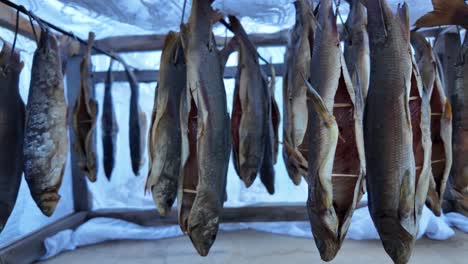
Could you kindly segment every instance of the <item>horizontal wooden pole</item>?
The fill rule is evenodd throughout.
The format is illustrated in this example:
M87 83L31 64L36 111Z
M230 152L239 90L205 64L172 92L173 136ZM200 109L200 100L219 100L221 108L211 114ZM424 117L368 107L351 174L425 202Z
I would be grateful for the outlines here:
M16 24L17 11L10 7L0 2L0 26L9 30L15 32ZM18 27L18 33L23 36L32 40L35 39L34 35L29 19L20 13ZM39 38L41 31L41 29L35 22L34 24L36 32Z
M146 83L157 82L159 78L159 70L142 70L140 71L135 71L136 78L139 82ZM100 83L105 82L107 76L107 72L104 71L100 72L93 72L92 77L94 83ZM128 80L125 71L114 71L113 76L114 82L127 82ZM225 67L224 78L228 79L231 78L235 78L237 71L237 66L233 66L229 67ZM276 76L284 76L284 64L273 64L275 68L275 72ZM263 64L261 67L265 73L270 74L270 70L268 65Z
M73 229L82 224L87 218L87 212L78 212L65 217L51 224L46 226L31 234L15 242L4 248L0 249L0 263L32 263L36 261L46 253L43 242L46 238L52 236L61 231L67 229Z
M293 203L284 203L286 204L264 205L234 208L224 208L221 220L222 223L244 222L268 222L291 221L308 221L308 216L305 204ZM90 218L101 217L106 217L118 219L135 223L144 226L178 225L178 217L177 210L172 210L167 217L160 216L156 210L144 210L117 209L106 210L108 209L90 212L88 216Z

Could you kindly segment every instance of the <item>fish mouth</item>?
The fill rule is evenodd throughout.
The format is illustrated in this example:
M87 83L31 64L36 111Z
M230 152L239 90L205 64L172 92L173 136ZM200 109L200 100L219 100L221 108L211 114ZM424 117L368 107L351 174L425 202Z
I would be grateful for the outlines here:
M415 241L414 237L403 228L397 219L389 218L381 219L380 225L376 225L384 248L387 253L393 261L393 262L397 264L401 264L408 263L411 256Z
M59 200L60 200L61 196L55 192L47 192L40 195L39 200L38 206L42 212L42 213L48 217L49 217L53 214L55 210Z
M207 256L211 247L214 243L218 229L218 227L211 226L208 224L204 226L201 225L189 226L188 230L188 234L191 240L193 245L197 251L200 256Z
M249 168L241 167L240 170L240 176L243 181L244 182L246 187L249 188L253 183L254 182L257 175L257 171L259 171L255 168Z

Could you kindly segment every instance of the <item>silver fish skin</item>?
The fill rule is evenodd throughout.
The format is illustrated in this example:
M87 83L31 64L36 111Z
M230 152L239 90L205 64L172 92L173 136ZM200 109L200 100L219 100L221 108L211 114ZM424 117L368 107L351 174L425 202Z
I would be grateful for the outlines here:
M423 187L416 183L416 166L415 155L413 151L413 135L410 105L410 96L413 70L410 47L408 8L406 4L399 6L395 15L385 0L368 0L366 4L368 17L368 27L371 56L371 71L369 89L366 103L364 123L364 132L367 172L367 188L370 213L381 239L385 250L395 263L407 263L411 255L418 227L418 208L421 202ZM419 95L414 95L420 99Z
M444 194L452 165L452 112L450 103L446 97L444 87L442 83L441 76L438 65L438 59L431 46L424 36L414 31L411 34L411 42L416 52L415 57L421 77L424 91L429 101L431 114L430 120L431 124L432 149L431 158L431 173L429 186L429 190L427 195L426 204L437 216L441 215Z
M112 91L112 81L113 83L112 69L113 61L111 60L108 71L105 86L104 98L103 103L103 112L101 121L102 133L103 157L103 161L104 171L106 176L110 181L115 164L116 147L118 130L119 130L116 118L113 100Z
M270 100L267 84L260 67L259 60L255 46L251 42L248 37L240 22L236 17L230 16L229 20L239 47L239 60L235 85L233 106L231 124L231 131L233 142L233 162L237 173L247 187L250 187L253 183L262 166L264 156L267 137L270 133L268 124L271 118L268 117Z
M152 116L151 124L149 133L148 148L149 163L150 167L146 184L146 190L151 190L155 204L160 215L167 215L173 204L177 195L178 181L180 172L181 148L181 140L180 119L179 115L180 109L180 99L182 94L186 87L186 68L184 56L179 34L171 31L167 35L162 53L159 79Z
M346 33L344 49L344 55L350 75L353 80L353 86L359 86L364 100L365 101L368 92L370 73L370 62L369 39L367 28L367 17L365 7L359 0L346 0L350 3L351 9L345 25L346 29Z
M318 12L318 23L311 63L310 84L303 78L305 85L310 86L308 90L316 93L309 93L309 125L308 130L309 148L308 159L308 191L307 208L314 238L317 247L323 260L328 261L332 260L340 249L348 229L353 212L363 193L363 178L365 174L365 163L362 120L363 106L361 92L358 87L354 88L341 50L335 15L332 8L332 1L321 1Z
M303 75L306 79L310 79L310 66L314 43L314 37L316 29L316 21L313 12L313 1L307 0L299 0L294 3L296 10L296 23L291 31L286 54L285 53L286 73L283 79L283 157L287 170L289 176L295 185L300 184L302 177L307 177L307 159L308 147L307 130L308 126L307 95L306 97L307 89L303 81Z
M58 48L56 39L47 30L43 29L37 50L35 51L32 68L30 90L26 110L26 119L24 145L24 172L32 197L45 216L52 216L60 197L58 193L64 173L67 158L68 142L67 119L67 107L64 94L63 78Z
M139 87L137 79L133 71L125 67L125 70L131 90L130 103L129 134L130 150L131 162L133 173L137 176L139 175L139 171L144 162L145 131L146 121L139 106Z
M2 142L2 147L4 151L0 151L0 233L1 233L15 205L20 186L21 178L23 171L23 144L25 117L25 106L19 94L19 79L20 73L24 65L20 60L20 56L18 52L12 52L12 48L9 43L3 40L3 47L0 53L0 142Z
M226 94L223 81L223 62L216 45L212 31L212 25L213 11L211 7L213 0L193 0L192 9L188 24L181 26L182 41L186 58L187 70L187 88L184 95L185 99L185 110L181 114L182 119L181 124L182 131L195 121L196 138L187 138L187 133L182 133L182 175L180 181L184 182L187 171L187 162L190 156L196 156L196 174L198 178L195 197L188 218L179 220L182 226L187 232L194 246L200 255L206 256L215 240L219 225L225 193L226 179L231 147L229 131L230 123L227 107ZM188 117L192 109L197 111L193 114L194 119L190 123ZM189 139L196 140L195 144L189 144ZM184 189L178 190L185 193Z
M87 47L83 58L80 65L80 90L75 104L73 108L72 119L72 127L76 137L76 141L74 145L74 149L79 159L78 164L83 173L84 173L91 182L95 182L97 178L97 167L96 144L96 124L98 112L98 108L97 101L91 97L92 89L90 81L91 63L91 48L93 44L95 36L93 32L90 32L89 35Z

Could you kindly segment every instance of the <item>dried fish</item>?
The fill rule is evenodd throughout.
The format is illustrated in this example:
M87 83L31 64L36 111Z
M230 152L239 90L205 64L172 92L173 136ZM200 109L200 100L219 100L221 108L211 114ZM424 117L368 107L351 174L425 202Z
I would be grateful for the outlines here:
M408 6L404 3L394 15L386 0L368 0L366 4L367 8L371 58L371 72L369 90L365 108L364 131L367 171L367 187L370 213L386 251L395 263L407 263L411 255L418 227L419 216L427 194L430 172L430 157L429 108L427 98L423 97L422 84L417 68L412 66L412 57L410 49Z
M310 73L311 84L306 83L311 91L316 88L316 93L311 93L309 116L309 150L308 159L308 173L309 193L307 204L309 216L314 238L323 260L328 261L332 260L339 250L346 235L353 212L363 193L363 179L365 172L365 164L362 119L363 106L361 92L358 87L354 90L341 49L335 16L332 9L332 0L321 1L318 13L318 22L321 28L316 33Z
M144 163L144 152L146 143L146 116L144 112L142 112L139 106L139 87L137 79L133 71L129 69L127 65L125 65L125 70L131 90L130 104L129 133L130 151L131 161L133 173L137 176L139 175L139 171L141 167Z
M421 34L414 31L411 34L411 41L416 52L416 59L425 91L430 101L431 115L431 127L432 149L431 159L432 175L430 178L429 189L426 201L426 205L438 216L441 216L443 198L448 178L452 164L452 119L451 106L445 94L441 79L441 74L437 66L437 57L430 44Z
M453 166L451 180L452 185L451 194L453 197L452 206L455 211L468 216L468 159L466 158L468 155L468 76L468 39L466 36L461 51L461 55L456 67L456 74L454 91L452 96L453 100L453 159Z
M91 55L91 48L93 44L95 36L93 32L90 32L86 52L80 65L80 89L77 100L73 108L72 125L73 130L76 137L76 141L74 146L74 150L76 153L79 160L78 163L79 167L91 182L95 182L97 175L96 139L95 130L98 111L98 108L96 100L92 99L90 93L92 93L89 75L90 73L91 63L90 59Z
M184 56L179 34L171 31L167 35L162 53L161 59L159 80L157 89L149 134L148 154L150 167L146 184L146 189L152 192L154 201L158 211L162 215L167 215L171 208L177 195L178 181L179 177L181 153L181 141L180 118L179 114L180 108L180 98L186 86L186 68Z
M271 101L270 88L267 83L267 78L260 68L259 60L255 46L249 39L239 20L233 16L229 16L230 23L239 47L239 61L234 94L234 99L231 124L231 131L233 142L233 158L236 171L247 187L251 186L259 172L261 172L261 178L269 193L274 193L273 146L273 127L271 119Z
M2 147L3 151L0 151L0 234L3 229L15 205L20 186L21 178L23 171L23 145L25 117L25 106L19 94L19 76L24 64L20 60L20 56L18 52L12 50L12 46L2 39L3 47L0 53L0 142L2 142Z
M310 79L310 66L314 43L314 36L316 28L316 21L312 12L313 8L313 1L307 0L299 0L294 3L296 10L296 24L292 30L285 56L286 68L286 73L283 79L283 157L287 170L289 176L296 185L300 184L302 176L307 176L308 138L308 124L307 98L306 94L307 88L304 84L303 75L306 79Z
M187 232L194 246L200 255L206 256L215 240L219 225L225 193L226 179L231 147L229 132L230 122L227 110L226 95L223 80L223 61L216 47L215 39L212 33L212 21L215 16L211 6L212 0L193 0L192 9L188 24L181 26L181 35L187 67L187 87L182 97L181 109L182 155L182 167L178 200L179 204L179 223L183 231Z
M112 94L112 84L113 80L112 71L113 60L111 60L108 71L105 87L103 106L103 112L101 121L102 131L103 157L103 162L105 174L110 181L113 169L115 165L116 145L118 130L119 130L116 118L115 113Z
M40 40L34 55L29 95L26 110L26 117L24 147L24 172L32 197L45 216L52 216L60 197L58 193L64 173L67 156L68 145L67 116L67 107L64 94L63 78L60 57L56 38L46 29L42 29Z
M370 67L369 38L366 26L367 26L367 17L364 5L358 0L346 0L350 3L351 9L348 18L345 24L348 34L346 35L344 49L344 55L350 75L352 79L354 88L358 86L362 93L363 99L366 100L369 85Z
M432 0L434 10L428 13L417 20L415 24L416 29L424 27L432 27L444 25L459 25L464 27L468 29L468 6L464 0Z

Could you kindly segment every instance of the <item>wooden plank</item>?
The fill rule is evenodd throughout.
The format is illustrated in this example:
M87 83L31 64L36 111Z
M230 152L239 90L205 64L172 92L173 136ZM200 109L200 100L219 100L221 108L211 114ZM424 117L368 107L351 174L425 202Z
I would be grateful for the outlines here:
M166 36L166 34L155 34L151 35L130 35L110 37L101 39L96 41L94 45L106 50L111 50L115 52L130 52L149 51L162 50ZM255 46L283 46L287 44L288 38L288 30L283 30L278 32L270 34L254 34L248 35ZM230 41L231 37L226 38L223 36L217 36L215 37L217 45L223 46L226 41Z
M159 70L141 70L139 71L135 71L136 77L139 82L146 83L157 82L159 75ZM102 71L100 72L94 72L92 75L93 81L96 83L101 83L105 82L107 73L108 72ZM124 71L113 71L113 77L115 82L128 82L127 77ZM224 78L235 78L237 71L237 66L225 67ZM284 73L284 64L273 64L275 68L276 76L282 76ZM270 75L270 70L268 65L263 64L261 66L264 72Z
M73 147L75 143L75 136L71 125L72 121L71 115L77 98L80 87L80 65L82 58L81 56L73 56L68 59L66 77L68 109L69 117L69 133L71 162L72 174L72 178L74 206L74 210L78 212L83 211L88 211L90 208L90 202L88 196L88 191L85 176L80 169L78 165L78 161Z
M37 260L45 254L45 249L42 242L48 237L52 236L61 231L67 229L73 229L82 224L86 220L87 212L80 212L78 213L74 213L40 229L0 250L0 263L13 263L18 264L27 263L31 263Z
M307 221L309 220L305 204L293 203L284 203L286 204L264 205L235 208L224 208L223 213L220 221L224 223L241 222L264 222L287 221ZM172 210L167 217L160 216L156 210L141 210L119 209L114 209L112 210L99 210L90 212L88 216L90 218L101 217L106 217L119 219L135 223L144 226L178 225L178 219L177 210Z
M14 32L15 32L16 22L16 10L0 2L0 27L5 28ZM30 23L29 18L20 13L18 33L27 38L34 40L34 36L32 28ZM36 32L39 38L41 31L39 26L34 22Z

